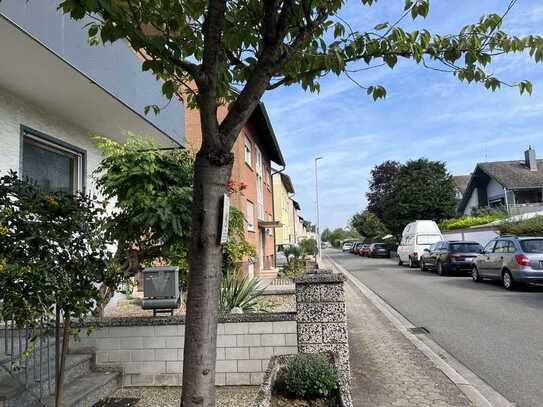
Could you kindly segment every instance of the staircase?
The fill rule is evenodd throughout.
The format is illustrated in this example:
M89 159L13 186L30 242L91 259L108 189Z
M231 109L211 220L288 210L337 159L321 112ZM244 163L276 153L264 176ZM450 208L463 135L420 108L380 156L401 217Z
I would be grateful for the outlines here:
M5 334L0 337L0 407L54 407L55 401L54 393L55 389L55 342L53 338L43 338L29 357L25 359L14 357L27 349L26 340L20 336L25 334L25 330L17 330L14 339ZM120 386L120 372L113 369L109 370L96 370L94 353L67 354L65 365L64 406L69 407L91 407L102 398L107 396Z

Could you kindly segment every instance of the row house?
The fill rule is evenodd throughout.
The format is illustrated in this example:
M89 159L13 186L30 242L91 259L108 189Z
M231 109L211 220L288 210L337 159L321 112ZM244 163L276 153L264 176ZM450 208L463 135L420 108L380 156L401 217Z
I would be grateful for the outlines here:
M231 184L243 187L237 192L232 194L230 198L231 205L242 211L246 217L245 237L256 249L257 254L255 259L245 259L242 267L250 276L267 277L275 277L277 273L275 261L275 228L280 226L274 214L274 187L272 179L272 162L284 168L285 163L270 121L263 103L259 103L238 137L233 147L234 161L231 178ZM198 110L185 107L185 129L187 138L190 144L196 149L200 148L202 138L200 116ZM229 108L225 105L221 105L218 110L219 120L224 120Z
M293 184L290 177L283 172L278 172L273 174L273 182L274 194L273 198L274 206L275 218L282 225L276 231L276 239L275 243L278 251L283 251L285 246L296 243L295 232L295 221L299 207L296 201L293 200L292 196L295 192Z

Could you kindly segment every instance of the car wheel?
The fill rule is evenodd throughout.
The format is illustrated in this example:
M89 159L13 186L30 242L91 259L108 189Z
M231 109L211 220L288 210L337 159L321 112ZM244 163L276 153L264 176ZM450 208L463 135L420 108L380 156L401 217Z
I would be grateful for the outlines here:
M475 265L472 269L472 280L479 283L483 281L483 279L479 274L478 270L476 266Z
M409 257L409 268L415 268L415 263L412 257Z
M443 276L446 274L446 271L441 261L438 261L437 264L437 271L438 275Z
M424 272L425 270L426 272L426 267L422 259L421 259L419 263L420 263L420 271Z
M513 290L515 287L515 282L510 272L506 270L506 271L503 272L502 277L502 283L504 288L508 290Z

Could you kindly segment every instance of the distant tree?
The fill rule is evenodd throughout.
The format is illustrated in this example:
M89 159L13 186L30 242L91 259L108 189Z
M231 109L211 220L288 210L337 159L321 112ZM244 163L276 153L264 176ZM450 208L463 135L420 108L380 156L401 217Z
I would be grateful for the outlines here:
M321 241L326 242L330 242L330 236L332 232L331 232L329 228L326 228L321 234Z
M384 205L392 192L394 179L398 176L400 169L400 163L396 161L391 161L389 160L377 165L372 169L369 190L370 191L366 194L368 203L366 208L380 219L384 221Z
M384 223L372 212L368 210L365 210L362 212L354 215L351 220L350 225L361 235L365 237L370 241L375 241L381 239L386 235L390 233Z
M356 239L360 237L360 236L356 231L352 230L348 230L341 228L336 228L330 233L329 237L329 241L332 245L334 247L339 247L341 243L341 241L349 239Z
M399 236L404 226L411 221L425 219L439 221L453 217L456 209L455 188L454 183L443 162L419 159L408 162L400 167L400 171L393 184L392 192L385 202L384 209L385 224L394 235Z

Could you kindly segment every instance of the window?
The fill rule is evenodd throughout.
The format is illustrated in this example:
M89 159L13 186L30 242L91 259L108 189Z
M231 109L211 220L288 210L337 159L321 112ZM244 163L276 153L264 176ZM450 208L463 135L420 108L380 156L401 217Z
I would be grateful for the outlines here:
M438 241L442 238L440 235L417 235L416 244L421 245L429 245Z
M256 171L257 201L257 215L259 220L264 220L264 195L263 174L262 155L260 149L256 146L256 163L255 167Z
M493 250L494 246L496 242L497 241L490 241L484 248L484 252L487 253L491 253Z
M247 230L250 231L254 232L255 231L254 218L254 207L253 203L247 200L246 205Z
M457 253L480 253L482 249L481 245L477 243L455 243L451 244L451 251Z
M513 244L509 241L505 240L499 240L496 244L496 245L494 249L494 253L511 253L515 252Z
M251 168L252 166L252 143L248 136L246 134L245 136L245 143L244 147L245 157L245 161Z
M22 134L22 152L21 173L23 178L34 184L43 190L54 192L58 191L71 194L84 189L85 157L85 151L42 134L36 131L23 127Z
M543 239L528 239L526 240L522 240L520 241L520 245L523 251L526 253L534 254L535 253L539 254L543 253Z

